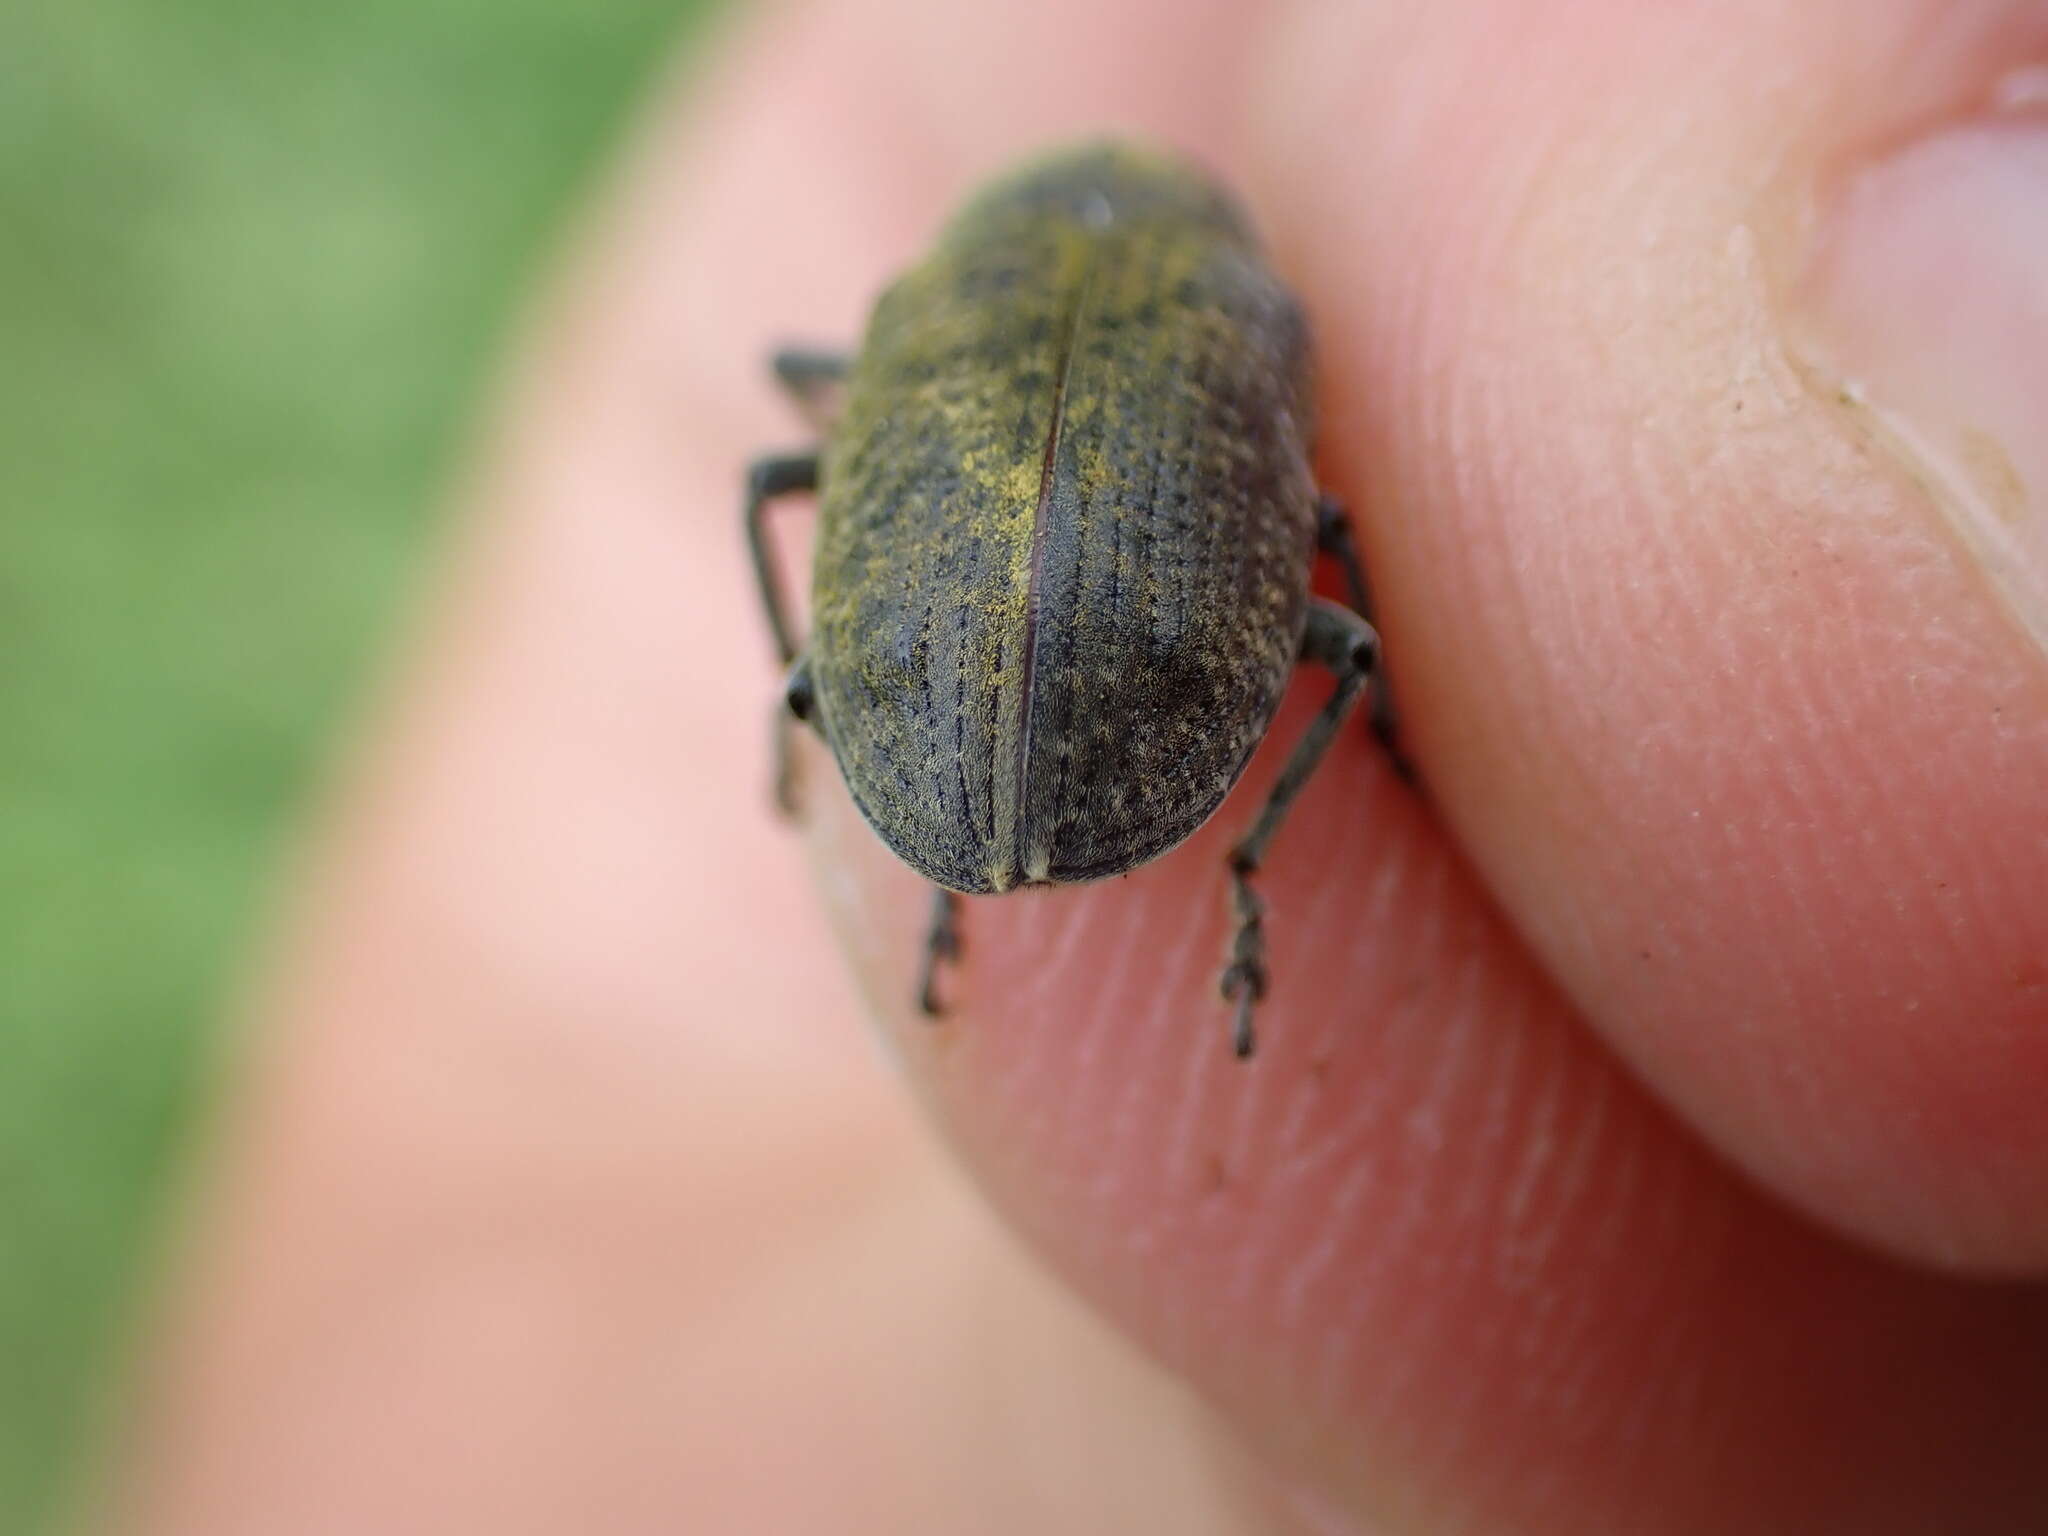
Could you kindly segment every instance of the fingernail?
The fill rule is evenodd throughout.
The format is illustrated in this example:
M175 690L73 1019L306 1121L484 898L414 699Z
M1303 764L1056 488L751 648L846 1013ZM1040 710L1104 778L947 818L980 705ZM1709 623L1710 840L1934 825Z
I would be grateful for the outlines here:
M2048 71L2033 70L2005 81L1979 113L1933 130L1855 169L1834 189L1798 299L1800 344L1846 406L1859 413L1923 481L2036 642L2048 651Z

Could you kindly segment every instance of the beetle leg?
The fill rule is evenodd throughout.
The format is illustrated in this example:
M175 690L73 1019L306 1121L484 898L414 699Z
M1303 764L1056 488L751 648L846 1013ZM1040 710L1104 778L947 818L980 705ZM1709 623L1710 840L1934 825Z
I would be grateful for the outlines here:
M852 360L842 352L793 347L776 350L770 363L777 382L792 399L807 422L823 435L830 432L841 411L845 381Z
M1309 779L1376 670L1379 639L1369 622L1337 605L1318 598L1312 603L1299 658L1321 664L1334 674L1337 684L1327 703L1293 749L1249 833L1232 850L1229 857L1234 912L1237 919L1230 960L1220 980L1223 995L1237 1003L1233 1042L1236 1055L1248 1057L1253 1049L1252 1013L1268 984L1263 924L1264 904L1250 883L1292 803Z
M934 887L932 908L917 996L919 1009L928 1016L935 1018L945 1012L934 987L941 964L958 961L962 949L962 940L959 929L959 898L956 893L941 887Z
M1248 880L1256 865L1242 863L1234 851L1231 860L1233 913L1238 923L1231 947L1231 957L1221 980L1222 995L1236 1003L1233 1031L1233 1053L1242 1060L1253 1053L1254 1038L1252 1018L1256 1004L1264 998L1269 978L1264 961L1263 902Z
M787 494L817 489L819 473L819 455L814 451L797 454L766 455L754 460L747 471L743 517L759 594L772 631L779 661L786 666L795 661L797 649L788 617L787 602L777 563L768 542L764 519L765 510L772 501Z
M1318 496L1316 504L1316 539L1318 550L1337 561L1345 583L1346 600L1352 610L1371 621L1371 604L1346 507L1336 498L1326 493Z
M1370 623L1374 621L1374 611L1347 511L1337 498L1324 494L1317 499L1317 549L1335 559L1344 579L1347 600L1353 610ZM1388 681L1383 674L1373 681L1368 719L1370 728L1404 782L1414 783L1415 771L1398 744L1398 719Z
M798 721L817 727L813 717L814 695L808 657L800 657L792 668L785 686L784 694L775 711L773 724L774 802L779 813L786 819L793 819L799 809L797 801L794 732Z

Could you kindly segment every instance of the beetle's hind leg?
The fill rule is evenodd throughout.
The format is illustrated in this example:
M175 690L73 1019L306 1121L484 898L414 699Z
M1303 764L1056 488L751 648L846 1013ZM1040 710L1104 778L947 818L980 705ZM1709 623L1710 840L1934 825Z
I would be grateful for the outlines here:
M940 966L958 962L963 946L959 927L960 899L957 894L942 887L933 887L933 902L920 973L917 1001L919 1010L929 1017L937 1019L945 1010L937 994L936 981Z
M1374 610L1346 508L1335 498L1326 494L1317 497L1317 548L1336 561L1344 581L1346 600L1354 612L1371 624L1375 618ZM1368 717L1369 726L1401 778L1411 784L1415 778L1413 767L1399 745L1398 719L1388 681L1382 673L1373 680Z
M1229 856L1233 911L1237 921L1228 963L1221 977L1221 993L1236 1004L1233 1045L1237 1057L1248 1057L1254 1048L1253 1013L1268 987L1264 929L1265 905L1251 884L1271 840L1376 670L1379 643L1377 634L1366 620L1332 603L1317 599L1311 606L1300 659L1319 663L1335 674L1336 686L1324 707L1295 746L1249 833L1233 848Z
M846 353L821 349L790 347L776 350L770 364L778 385L789 395L806 421L822 435L828 435L836 423L844 402L845 383L852 361Z

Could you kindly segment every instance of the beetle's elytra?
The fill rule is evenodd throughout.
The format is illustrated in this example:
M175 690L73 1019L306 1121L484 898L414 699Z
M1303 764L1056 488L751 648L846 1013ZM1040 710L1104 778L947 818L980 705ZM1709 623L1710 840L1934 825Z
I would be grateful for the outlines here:
M1266 989L1261 903L1250 882L1271 837L1373 672L1378 640L1361 613L1310 597L1311 568L1319 546L1344 561L1354 610L1364 610L1363 586L1341 513L1318 497L1310 469L1306 325L1233 202L1190 167L1148 151L1097 143L1036 161L977 195L947 226L930 255L882 294L857 356L783 352L775 371L825 434L821 450L759 459L750 471L745 519L764 601L789 681L785 719L805 719L826 741L862 814L893 852L940 887L919 998L935 1012L934 965L958 953L956 894L1092 880L1130 870L1182 842L1222 804L1269 727L1297 660L1328 666L1338 685L1228 863L1237 928L1221 989L1235 1004L1237 1053L1250 1054L1252 1008ZM763 527L764 507L785 492L820 493L808 645L798 650Z

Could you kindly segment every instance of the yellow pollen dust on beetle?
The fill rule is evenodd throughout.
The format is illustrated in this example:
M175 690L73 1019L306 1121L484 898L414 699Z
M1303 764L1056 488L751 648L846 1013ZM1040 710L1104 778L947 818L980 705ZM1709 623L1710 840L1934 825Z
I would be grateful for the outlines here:
M1263 905L1251 881L1287 810L1372 678L1379 650L1347 521L1311 476L1307 329L1299 305L1272 273L1242 212L1217 186L1182 161L1119 143L1096 143L1037 159L978 193L946 226L931 252L881 295L857 354L782 351L775 374L823 433L818 449L759 458L749 470L744 519L767 617L788 673L777 794L789 806L788 725L803 720L824 739L862 816L893 852L938 887L917 998L937 1014L937 969L960 954L959 896L1086 881L1133 870L1182 842L1220 807L1268 730L1297 661L1327 666L1337 684L1226 865L1236 926L1220 987L1234 1007L1236 1053L1251 1054L1253 1009L1267 990ZM815 490L819 509L808 637L798 644L763 518L777 497ZM1310 574L1319 549L1342 562L1351 608L1311 596Z

